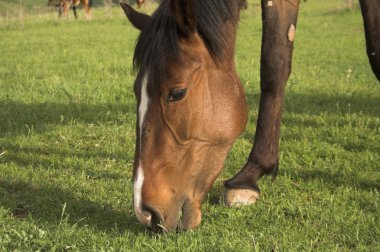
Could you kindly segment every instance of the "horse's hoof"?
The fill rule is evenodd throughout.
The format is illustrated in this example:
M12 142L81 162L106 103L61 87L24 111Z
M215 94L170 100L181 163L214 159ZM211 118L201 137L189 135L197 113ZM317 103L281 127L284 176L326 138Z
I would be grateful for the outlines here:
M256 190L244 189L239 189L225 188L224 197L225 204L229 207L237 207L241 206L254 204L259 197L259 192L255 191Z

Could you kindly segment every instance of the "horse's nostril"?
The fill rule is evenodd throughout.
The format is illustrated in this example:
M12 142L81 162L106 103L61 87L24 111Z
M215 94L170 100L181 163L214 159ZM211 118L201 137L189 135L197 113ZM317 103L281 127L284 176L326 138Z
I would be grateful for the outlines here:
M151 221L152 215L151 217L151 212L141 208L135 208L135 212L136 216L140 223L141 223L146 226L151 226Z
M151 228L153 232L158 232L165 231L165 229L163 225L163 218L162 214L153 207L145 205L143 207L144 211L148 212L151 216L151 224L150 228Z

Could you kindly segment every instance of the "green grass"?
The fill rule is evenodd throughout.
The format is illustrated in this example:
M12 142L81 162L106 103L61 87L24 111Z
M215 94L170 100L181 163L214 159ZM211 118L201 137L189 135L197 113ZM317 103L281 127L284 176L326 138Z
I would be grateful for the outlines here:
M100 8L95 11L95 18L93 22L56 20L55 13L29 14L21 20L18 16L0 19L0 251L64 250L197 251L380 251L380 86L371 71L365 53L363 28L359 10L347 11L340 0L309 1L301 6L294 56L293 72L287 86L281 141L281 166L277 180L273 184L268 177L261 180L262 197L255 205L237 209L228 209L222 203L223 181L236 173L244 163L251 147L251 140L255 130L259 98L260 10L252 4L242 15L237 46L238 71L245 86L250 108L250 120L246 131L234 146L225 165L225 169L203 204L203 218L201 226L195 231L157 235L150 234L137 221L133 214L131 176L134 151L135 103L132 88L134 76L131 66L134 44L138 32L128 23L119 9L115 7L110 14Z
M23 7L24 8L28 10L30 10L34 8L34 7L38 7L47 6L48 0L4 0L0 0L0 13L6 12L7 11L11 11L17 8Z

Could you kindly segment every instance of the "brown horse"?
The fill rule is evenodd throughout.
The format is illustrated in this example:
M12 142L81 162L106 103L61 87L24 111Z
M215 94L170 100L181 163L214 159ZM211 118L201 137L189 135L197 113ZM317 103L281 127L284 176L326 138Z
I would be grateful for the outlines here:
M244 92L240 81L236 73L234 60L235 38L240 9L245 5L245 0L215 0L211 1L197 0L163 0L153 15L149 16L136 12L124 2L121 5L131 23L141 31L134 54L134 65L138 72L134 87L137 104L136 146L134 168L134 205L135 213L139 221L154 230L192 229L198 226L201 220L201 203L221 170L226 156L235 140L245 128L247 117L247 108ZM258 179L266 174L276 175L279 162L278 154L280 122L285 84L290 74L293 46L298 13L299 0L263 0L261 5L263 25L261 65L261 96L257 128L253 147L246 164L236 176L225 182L225 201L228 206L253 204L259 196ZM380 32L380 1L361 0L367 43L367 49L374 72L380 79Z
M74 14L76 20L77 18L77 8L80 3L82 4L84 9L85 17L87 20L91 20L92 18L91 5L92 7L92 0L56 0L57 2L56 6L58 10L59 16L60 17L68 18L68 14L71 7L72 8ZM50 0L48 1L52 1L54 0Z

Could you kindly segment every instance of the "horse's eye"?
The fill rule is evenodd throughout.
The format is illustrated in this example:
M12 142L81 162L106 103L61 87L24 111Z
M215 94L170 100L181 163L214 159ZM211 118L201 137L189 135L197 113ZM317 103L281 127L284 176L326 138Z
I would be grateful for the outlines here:
M175 102L180 100L184 98L186 94L187 89L185 88L183 89L174 89L170 90L169 94L167 98L167 102L169 103L171 102Z

